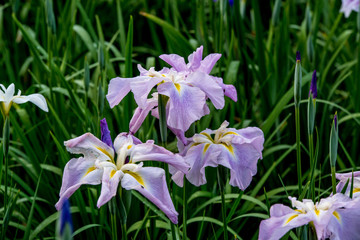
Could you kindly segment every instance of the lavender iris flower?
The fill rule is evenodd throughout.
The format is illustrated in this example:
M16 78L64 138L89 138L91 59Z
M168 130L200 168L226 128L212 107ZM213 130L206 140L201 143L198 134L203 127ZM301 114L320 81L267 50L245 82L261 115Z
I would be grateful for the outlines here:
M127 190L136 190L147 198L166 214L172 222L177 223L177 213L171 200L167 187L164 170L156 167L143 167L143 161L151 160L164 162L169 164L174 168L186 174L189 167L180 155L174 154L162 147L156 146L152 140L143 143L134 136L122 133L117 136L112 147L110 132L107 126L106 121L102 120L101 125L102 135L102 139L107 139L104 143L89 132L79 137L69 140L64 143L68 151L75 154L83 154L83 157L75 158L71 159L65 166L59 200L55 205L58 210L62 208L64 201L70 197L81 185L86 184L95 185L102 184L101 193L97 203L99 208L116 195L119 183Z
M353 198L357 198L360 197L360 171L357 171L353 173L352 172L346 173L336 173L336 178L340 181L336 187L336 192L339 193L342 191L345 186L347 181L349 180L349 183L346 190L345 191L345 195L350 196L351 185L351 181L352 175L352 173L354 177L353 186L353 190L352 195L353 193Z
M135 100L138 106L130 123L130 132L135 133L151 110L154 116L158 116L157 109L157 100L158 94L167 95L169 99L166 105L166 116L168 128L185 132L189 128L191 124L205 115L209 114L209 109L206 103L206 99L210 99L216 109L223 109L225 102L224 95L230 97L232 100L237 101L237 94L234 86L224 84L222 78L214 77L209 75L212 69L221 56L221 54L210 54L202 60L203 47L201 46L192 54L188 58L188 63L186 64L184 58L174 54L164 54L159 57L173 67L171 68L164 68L160 71L155 71L154 67L147 70L138 65L140 76L132 78L115 78L110 81L108 89L107 100L112 108L116 105L132 90ZM152 98L147 97L154 88L157 90L152 94Z
M270 218L262 221L260 225L259 236L259 240L266 239L268 240L279 239L286 234L289 230L308 224L315 228L316 234L318 239L346 239L344 240L357 239L360 234L360 230L358 222L360 218L360 199L353 200L342 194L339 193L324 199L322 199L318 202L314 204L312 200L306 199L299 201L292 197L289 198L296 210L281 204L275 204L270 209Z
M347 19L352 11L356 11L357 12L359 11L359 7L360 1L358 0L342 0L342 5L340 11L341 13L342 11Z
M180 154L184 156L185 160L191 167L186 177L189 181L197 187L206 183L205 172L205 167L209 166L214 167L221 165L230 169L231 176L229 184L244 190L248 187L257 170L257 160L262 157L264 138L263 132L258 128L254 127L250 127L238 130L233 128L227 128L229 123L226 121L216 130L206 129L199 134L195 134L189 141L188 146L182 146L180 141L179 143ZM184 174L178 171L176 172L173 167L170 167L170 172L173 173L173 179L179 186L183 186L183 178Z

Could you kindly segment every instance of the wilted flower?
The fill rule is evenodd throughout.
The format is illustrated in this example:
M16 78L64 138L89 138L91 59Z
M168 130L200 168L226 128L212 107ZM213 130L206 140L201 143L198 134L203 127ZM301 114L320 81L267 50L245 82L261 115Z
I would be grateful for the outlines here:
M336 179L340 180L340 181L336 187L336 192L338 193L342 192L343 189L348 181L349 181L348 185L345 191L345 195L350 196L352 173L354 177L353 186L353 190L352 194L353 198L358 198L360 195L360 171L355 171L357 172L343 173L336 173Z
M15 87L14 84L10 84L8 88L7 89L3 86L5 85L0 84L1 89L0 90L0 107L1 111L4 116L7 116L12 105L12 103L20 104L25 103L29 101L33 103L41 109L46 112L48 112L48 109L46 101L44 97L40 94L32 94L27 96L21 95L21 91L19 90L17 95L14 96L15 91Z
M188 145L180 148L180 154L184 156L186 162L190 164L190 169L186 177L191 183L197 186L202 185L206 183L205 172L205 167L209 166L214 167L221 165L230 169L231 178L230 179L230 185L238 187L243 190L247 188L257 171L257 160L262 157L264 138L263 132L258 128L254 127L250 127L238 130L233 128L227 128L229 122L225 121L217 130L206 129L199 134L195 134L190 140ZM174 169L170 168L170 172L174 173L173 178L178 185L182 186L184 173L179 172L175 173Z
M174 154L162 147L156 145L150 140L143 144L137 137L123 133L118 135L112 145L110 134L106 123L103 119L101 128L102 132L102 141L97 138L90 133L87 133L79 137L69 140L64 143L68 151L75 154L83 154L83 157L71 159L66 165L64 170L62 186L60 192L60 198L56 205L58 211L62 206L64 200L68 198L83 184L87 184L96 185L102 183L101 193L97 203L98 208L103 205L116 195L119 183L121 182L121 186L127 190L136 190L146 197L164 212L172 222L177 223L177 213L171 200L167 187L164 170L156 167L143 167L142 161L152 160L164 162L169 164L180 171L187 173L188 166L180 155Z
M209 74L215 64L221 56L220 54L211 54L204 59L202 57L203 47L201 46L192 54L188 57L189 63L185 64L185 59L175 54L164 54L159 57L172 66L172 69L164 68L160 71L157 71L153 68L146 70L139 65L140 76L132 78L115 78L110 81L107 97L110 107L114 107L132 90L135 100L139 107L134 114L140 116L132 121L133 130L138 129L148 113L152 110L157 112L157 93L169 97L166 107L166 117L169 128L181 130L185 132L189 128L191 124L205 115L209 114L209 109L206 103L206 99L209 98L217 109L223 109L225 102L224 95L229 96L232 100L237 101L237 96L235 86L224 84L221 78L210 76ZM152 99L148 99L148 96L154 87L157 87Z
M358 0L342 0L342 5L340 11L341 12L343 12L346 18L350 16L351 11L354 11L358 12L359 11L359 7L360 1Z
M304 199L303 201L297 201L296 198L289 197L295 210L282 204L275 204L270 209L270 218L261 222L259 233L259 240L279 239L290 230L307 224L309 223L312 228L315 228L316 234L318 239L346 239L344 240L357 239L360 234L360 230L358 222L360 218L360 199L353 200L342 194L335 194L314 204L312 200L308 199Z

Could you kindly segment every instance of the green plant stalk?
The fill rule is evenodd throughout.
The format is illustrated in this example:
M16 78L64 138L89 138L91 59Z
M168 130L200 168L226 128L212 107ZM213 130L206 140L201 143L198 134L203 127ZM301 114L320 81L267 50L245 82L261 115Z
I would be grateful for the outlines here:
M8 208L7 207L7 203L8 199L7 200L8 194L7 188L8 186L8 156L10 137L10 120L9 116L5 116L5 120L3 130L3 150L5 165L5 174L4 179L5 177L4 183L5 187L4 198L4 209Z
M333 194L336 194L336 181L335 170L335 166L332 166L331 169L332 185L332 188Z
M312 132L310 135L309 133L309 145L310 163L310 169L312 174L310 176L310 182L311 180L310 188L311 198L314 202L315 198L315 181L313 181L313 174L315 170L316 166L315 167L314 154L313 136Z
M302 183L301 178L302 180L301 165L301 155L300 136L300 122L299 109L299 105L295 105L295 109L296 133L296 143L297 161L297 167L298 183L298 187L299 195L301 194L302 188Z
M223 226L224 236L224 240L227 240L228 238L227 227L226 210L225 196L224 191L224 183L222 177L222 175L218 166L217 170L217 174L219 186L221 196L222 206L222 210Z
M117 233L117 228L116 211L117 209L116 204L116 198L112 198L109 203L110 216L111 220L111 229L112 239L118 240Z
M185 177L184 176L183 191L183 239L187 239L187 228L186 230L187 224L186 226L187 218L187 203L186 190L186 186L187 182Z
M167 130L166 115L166 111L165 107L167 102L167 96L159 94L158 98L159 120L160 133L162 145L165 149L166 148L167 142ZM169 182L170 177L168 168L164 163L164 167L166 175L166 180L169 191L170 191L170 180ZM177 239L176 237L175 226L170 220L170 225L171 229L172 239L176 240Z

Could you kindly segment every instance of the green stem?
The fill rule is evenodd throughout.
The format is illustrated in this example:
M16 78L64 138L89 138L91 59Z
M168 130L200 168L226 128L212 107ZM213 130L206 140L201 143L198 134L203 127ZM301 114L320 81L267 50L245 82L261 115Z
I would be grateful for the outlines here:
M332 183L332 188L333 194L336 194L336 180L335 171L335 167L331 167L331 171Z
M186 225L187 219L187 205L186 188L186 184L187 182L185 177L184 176L183 191L183 239L187 239L187 230L186 232L187 223Z
M4 179L5 177L4 183L5 187L4 198L4 204L5 210L7 208L8 196L8 154L9 149L10 133L10 120L9 116L6 116L5 119L3 130L3 152L5 164L5 174Z
M314 154L313 138L313 134L310 134L309 137L309 144L310 162L310 168L311 172L310 179L311 183L310 184L310 189L311 197L314 202L315 199L315 181L312 179L314 178L313 174L315 170L316 166L315 167Z
M217 169L217 174L219 186L221 196L222 206L222 210L223 226L224 236L224 240L227 240L228 238L227 228L226 211L225 195L224 192L224 183L222 178L223 174L221 174L221 170L219 166Z
M296 143L297 161L297 168L298 182L298 186L299 196L301 195L302 187L302 183L301 178L302 180L301 167L301 155L300 136L300 121L299 110L299 106L295 106L295 112L296 130Z
M116 198L112 198L109 203L109 206L111 221L112 235L112 239L116 240L118 239L117 234L117 228L116 211L117 209Z

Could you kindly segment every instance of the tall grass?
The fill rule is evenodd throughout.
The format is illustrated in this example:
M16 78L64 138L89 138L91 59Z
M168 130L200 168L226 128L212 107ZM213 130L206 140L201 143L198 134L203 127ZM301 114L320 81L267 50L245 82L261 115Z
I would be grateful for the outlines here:
M237 1L231 7L228 1L196 0L188 1L182 0L140 1L136 0L94 1L45 1L11 1L0 5L0 69L1 83L7 86L12 83L25 94L40 92L47 98L49 114L31 106L14 106L10 112L11 126L9 159L8 204L6 210L0 197L0 220L5 238L53 239L55 235L55 222L60 217L54 206L58 199L64 165L73 157L65 150L63 142L87 132L100 136L99 120L106 117L113 139L117 133L129 131L128 124L136 105L131 94L112 110L105 99L110 79L117 76L130 77L138 75L136 63L148 68L154 66L158 69L166 64L157 57L164 53L175 53L186 57L200 45L204 45L204 56L217 51L223 55L212 74L223 77L225 83L235 85L238 92L238 103L227 100L225 109L217 111L210 105L212 114L202 118L196 125L196 132L209 128L216 129L226 119L232 127L260 126L265 135L263 158L258 165L258 171L251 184L244 192L225 183L224 190L227 230L231 238L257 239L259 221L268 217L270 203L287 202L287 195L298 196L296 169L295 121L293 111L293 81L296 50L302 52L302 99L307 99L312 70L318 71L318 93L314 140L317 150L317 168L313 171L317 195L330 193L329 139L333 115L337 110L339 118L339 145L336 171L356 169L359 163L360 88L359 35L356 12L346 19L339 11L341 0L307 1L303 0ZM170 184L172 199L179 214L178 235L182 237L182 216L187 216L186 235L191 239L216 239L222 236L223 229L216 169L210 168L206 171L208 183L200 188L187 184L185 193L174 184ZM107 207L97 208L96 201L100 193L100 186L83 186L70 199L76 239L104 239L112 236L110 211ZM167 239L171 237L168 219L138 194L130 194L123 190L126 197L122 197L127 215L127 238L150 239ZM299 107L302 174L302 185L305 186L310 174L306 111L307 100L302 100ZM161 143L158 121L149 116L136 135L142 140L152 139ZM167 147L176 152L175 137L169 133ZM5 166L1 165L1 184L0 195L4 195L4 182ZM182 208L186 205L186 214L182 215ZM121 238L120 221L117 234ZM122 220L118 210L116 219Z

